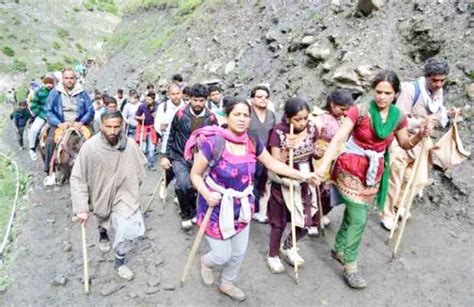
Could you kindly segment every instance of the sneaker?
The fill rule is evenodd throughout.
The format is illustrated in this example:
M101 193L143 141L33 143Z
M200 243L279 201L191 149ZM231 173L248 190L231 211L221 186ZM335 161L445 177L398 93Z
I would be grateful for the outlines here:
M181 222L181 226L183 230L188 230L192 228L193 226L192 221L190 220L184 220Z
M109 240L102 239L100 240L99 241L98 248L102 253L106 253L110 251L111 249L111 244Z
M264 215L259 212L258 212L254 214L253 217L254 220L260 223L264 223L262 224L268 223L268 217Z
M271 272L275 274L283 273L285 270L285 268L281 261L280 257L279 256L275 256L273 257L267 256L267 264Z
M402 207L398 209L400 212L400 218L399 216L400 221L402 220L406 211L407 210L403 207ZM408 213L408 219L407 219L408 221L411 217L411 213Z
M304 263L304 259L298 254L298 250L299 250L297 247L296 251L292 248L288 248L282 247L281 249L280 247L280 252L288 263L293 266L294 266L296 262L298 265L298 267L301 267Z
M348 273L350 272L344 272L343 277L346 282L351 288L358 289L362 289L368 286L366 282L359 272L354 272Z
M179 201L177 197L176 196L173 200L173 202L174 204L179 205Z
M191 220L192 224L196 225L197 223L197 217L193 217Z
M126 265L122 265L115 269L115 270L119 277L121 277L121 278L129 281L133 279L134 278L134 274Z
M36 161L37 159L37 155L35 151L31 149L30 148L29 152L31 160Z
M246 299L246 295L245 294L242 290L237 287L233 285L221 285L219 288L220 291L224 294L228 296L234 300L240 302L244 301Z
M391 231L394 226L394 218L390 217L382 217L380 225L381 223L382 228L388 231Z
M330 224L330 220L327 216L323 216L321 219L321 223L325 226L328 226Z
M312 226L307 229L308 236L309 235L311 237L317 237L319 234L318 228L316 226Z
M345 264L344 257L344 253L341 251L337 251L334 249L332 249L331 252L331 257L336 260L341 264L343 265Z
M206 285L212 285L214 282L214 278L213 269L208 267L204 264L203 257L201 257L201 276L203 280Z
M43 183L45 187L54 186L56 183L56 177L54 172L51 176L46 176L43 182Z

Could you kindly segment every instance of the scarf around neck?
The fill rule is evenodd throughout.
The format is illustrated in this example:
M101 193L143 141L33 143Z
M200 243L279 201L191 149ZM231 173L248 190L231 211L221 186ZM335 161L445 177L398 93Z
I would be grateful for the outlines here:
M399 122L401 112L394 104L390 104L387 118L384 124L383 122L380 113L376 104L374 100L371 100L369 107L369 112L371 119L371 125L374 131L377 138L381 140L385 139L390 136L395 129ZM390 167L390 155L387 147L384 154L384 169L376 199L376 204L380 211L383 210L387 195L389 185Z
M247 144L249 137L247 132L240 135L236 135L231 132L227 129L217 126L206 126L196 130L192 133L185 146L184 155L185 160L192 160L193 156L193 152L196 146L204 143L208 137L212 137L218 135L222 137L227 141L238 144Z

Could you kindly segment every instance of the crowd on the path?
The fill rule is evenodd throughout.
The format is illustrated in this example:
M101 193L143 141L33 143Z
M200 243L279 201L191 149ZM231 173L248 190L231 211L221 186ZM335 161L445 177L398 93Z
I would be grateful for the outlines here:
M219 290L240 302L247 296L234 283L240 270L251 235L249 224L252 219L270 226L267 265L272 273L285 272L284 262L302 267L304 260L293 245L307 235L317 236L320 228L331 222L327 215L336 205L345 204L345 210L332 253L333 258L342 264L344 279L351 288L365 288L366 283L357 265L359 250L367 222L369 205L375 204L379 210L382 228L389 230L396 227L396 210L404 210L405 205L396 202L404 188L405 178L411 171L422 141L429 138L435 125L446 126L450 117L457 116L458 110L448 111L443 100L443 87L450 69L444 59L431 58L424 65L424 76L412 81L401 82L394 71L382 70L374 77L371 95L360 104L355 104L353 93L345 89L335 89L328 94L323 108L313 107L303 97L292 97L283 102L283 118L277 117L268 85L255 85L248 98L225 96L218 84L186 86L182 76L175 75L167 87L166 97L159 99L152 84L142 94L133 88L126 96L121 88L115 97L96 91L92 94L86 93L72 68L63 70L59 81L53 76L43 76L41 86L33 87L30 99L20 101L12 116L18 131L20 147L24 147L23 132L29 122L28 142L31 159L36 160L40 134L44 135L44 157L45 185L56 184L54 163L57 145L68 129L78 130L87 139L76 157L70 180L73 212L83 223L93 214L99 221L99 250L106 252L113 248L115 252L115 269L120 277L130 280L135 275L126 264L125 257L135 239L144 234L145 225L139 203L140 185L145 179L145 166L150 171L157 171L157 164L166 174L163 189L173 182L183 231L206 222L205 236L211 251L201 257L201 274L205 284L211 285L215 283L214 268L222 266ZM417 192L422 191L429 181L418 178L415 184ZM289 223L295 224L295 231L282 238ZM115 234L112 244L109 236L111 226ZM204 217L210 212L209 222Z

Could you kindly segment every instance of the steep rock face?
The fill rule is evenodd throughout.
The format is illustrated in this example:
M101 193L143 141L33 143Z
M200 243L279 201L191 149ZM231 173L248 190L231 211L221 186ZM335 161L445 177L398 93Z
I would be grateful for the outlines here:
M460 13L450 1L423 3L419 1L391 1L378 6L366 17L360 14L360 1L346 1L333 2L251 1L206 1L183 13L181 6L183 1L168 1L164 4L144 10L137 9L129 15L125 10L122 23L106 46L110 59L94 72L95 85L100 88L114 89L118 87L144 87L146 83L165 84L174 73L181 73L189 83L212 79L221 79L226 93L246 96L253 85L264 82L270 85L275 103L280 104L287 96L304 95L314 104L320 104L329 90L335 86L347 87L359 94L368 90L374 68L388 68L397 71L401 79L412 79L421 74L423 61L428 57L435 55L447 58L451 64L450 84L446 87L448 99L463 107L466 102L465 86L469 83L468 75L472 69L473 53L468 51L472 37L468 27L469 13ZM365 75L355 71L359 67L370 68L370 73Z

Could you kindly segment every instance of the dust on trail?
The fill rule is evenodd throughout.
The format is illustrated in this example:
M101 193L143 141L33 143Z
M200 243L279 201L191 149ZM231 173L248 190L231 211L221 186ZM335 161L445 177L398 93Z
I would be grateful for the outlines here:
M34 174L35 186L26 205L20 233L14 243L14 262L9 269L10 286L1 299L3 304L9 306L40 305L66 306L119 305L215 306L219 305L260 306L400 306L404 305L421 306L443 305L466 306L473 304L473 228L454 219L444 221L435 209L429 216L415 208L403 239L399 258L392 260L390 248L384 243L389 234L381 229L375 212L371 212L360 255L360 267L369 284L367 289L360 291L350 290L342 281L340 265L329 257L336 229L341 219L343 207L336 208L330 215L332 223L325 237L305 240L299 244L300 252L306 262L300 273L300 283L296 285L289 274L272 275L266 266L269 226L252 223L251 238L238 283L249 298L239 305L217 292L216 287L205 286L200 278L197 258L208 249L204 240L184 288L179 287L180 276L197 229L187 233L181 232L177 206L172 203L171 189L166 208L157 199L152 205L153 211L146 217L147 233L129 256L129 266L137 276L132 282L121 281L113 271L113 252L103 255L98 250L98 233L94 223L88 223L87 230L92 281L90 296L85 295L82 282L82 256L79 226L71 222L71 205L68 185L47 191L42 186L43 175L39 163L30 161L27 151L18 152L17 159L26 170ZM156 172L148 172L142 191L142 202L146 202L160 175ZM7 124L3 138L10 148L16 146L12 126Z

